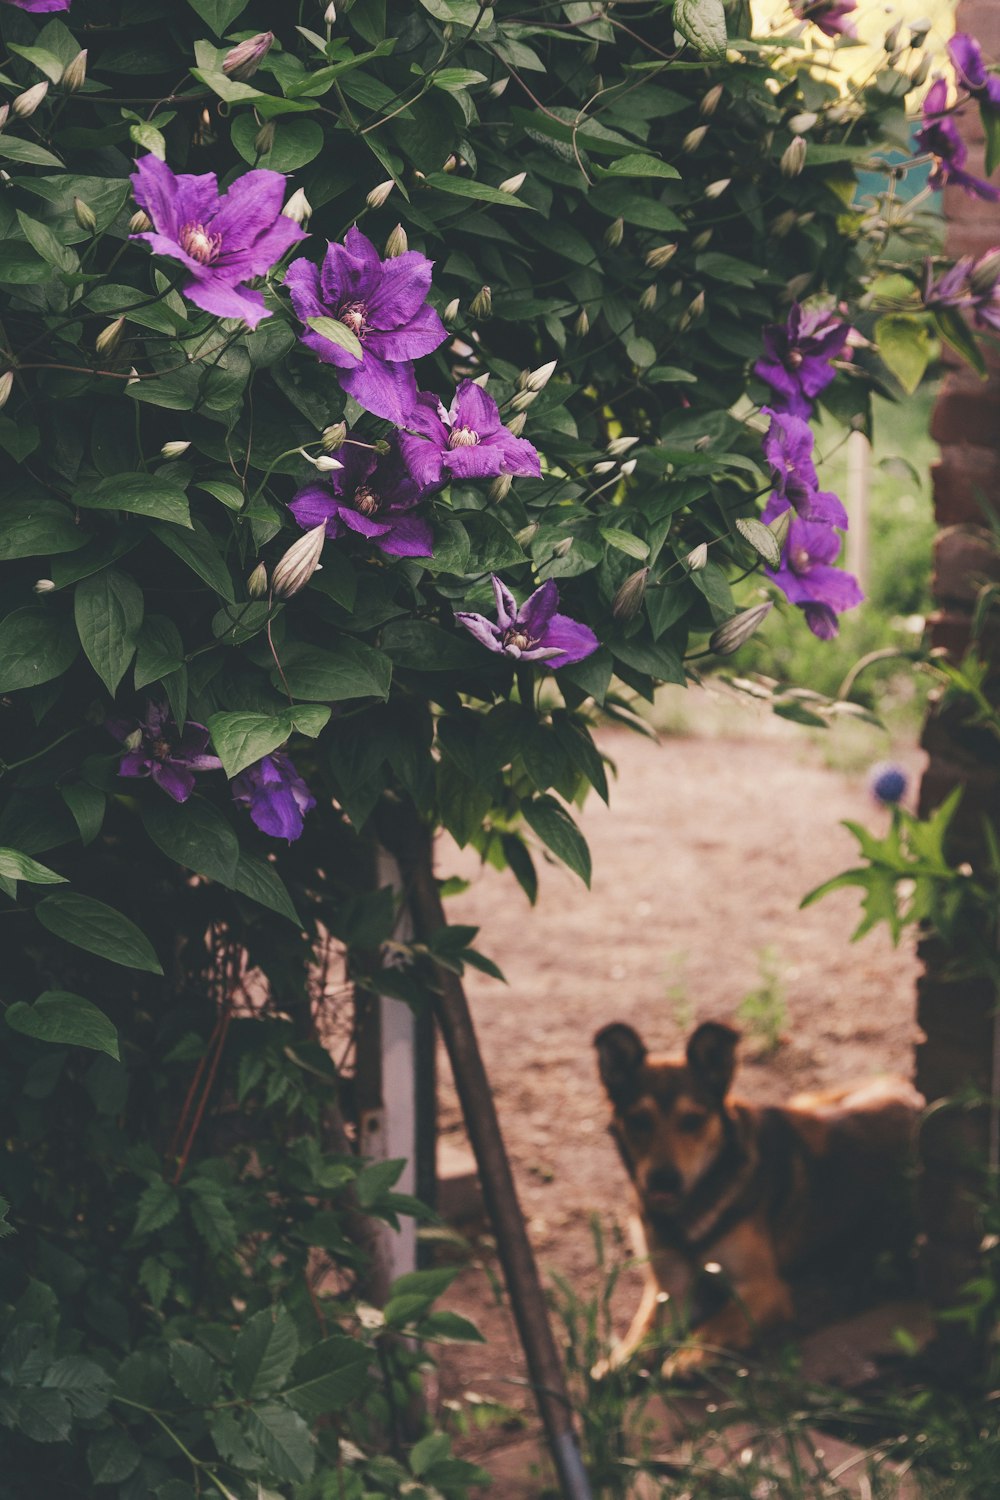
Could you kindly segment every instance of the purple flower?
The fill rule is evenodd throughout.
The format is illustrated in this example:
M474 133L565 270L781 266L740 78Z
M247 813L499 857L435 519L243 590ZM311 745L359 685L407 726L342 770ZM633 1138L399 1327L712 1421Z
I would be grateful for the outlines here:
M821 492L812 456L814 438L808 423L800 417L765 407L762 412L771 417L771 425L763 441L763 452L771 471L774 488L764 512L765 524L791 507L804 519L823 521L846 529L848 522L847 514L839 498L831 492Z
M903 768L892 762L880 762L873 766L869 772L868 781L869 790L875 799L885 805L895 805L906 795L908 784L907 774Z
M969 272L969 283L974 319L977 325L1000 333L1000 248L995 248L987 252L974 263Z
M272 837L285 839L290 842L299 838L303 831L305 813L316 806L316 801L286 753L276 751L250 766L233 779L231 786L234 801L248 808L252 820L261 831Z
M558 590L554 580L549 580L536 590L519 608L513 596L500 579L493 574L491 578L495 596L497 619L496 624L478 614L456 612L455 619L489 650L522 661L547 661L553 670L580 661L599 647L598 639L589 628L557 612Z
M540 477L541 471L537 450L525 439L516 437L501 423L496 401L470 379L460 383L448 411L432 393L421 392L407 419L405 431L400 434L400 447L414 477L426 487L438 486L452 479L494 478L502 474Z
M781 567L777 571L767 570L768 574L790 601L804 609L810 629L821 638L829 638L837 633L836 616L861 602L863 597L855 577L832 565L840 551L840 539L833 527L822 522L808 521L795 517L791 522Z
M188 720L180 731L166 704L149 701L145 718L136 725L114 719L106 721L107 730L126 747L119 764L119 776L129 778L149 777L177 803L187 802L195 786L194 772L221 769L221 762L216 756L205 753L210 737L206 726Z
M343 323L359 340L363 353L358 356L311 328L300 336L303 343L316 352L321 360L338 368L341 387L368 411L402 426L418 396L411 361L435 350L448 335L437 313L426 303L433 263L414 250L382 262L373 244L355 227L350 228L342 245L330 243L321 268L303 257L290 264L285 279L296 314L305 322L311 318L328 317Z
M0 3L9 4L30 13L48 13L69 10L71 0L0 0Z
M828 309L807 310L797 303L792 307L785 325L768 325L763 332L764 356L754 365L754 373L771 386L774 393L773 407L802 418L810 416L813 401L833 381L835 373L829 362L843 351L850 330L849 326Z
M961 258L938 278L934 280L932 260L926 261L924 285L922 291L923 305L930 310L941 309L962 309L972 305L973 295L969 286L969 274L974 262L970 255Z
M1000 201L1000 190L964 170L968 149L947 106L948 88L946 81L942 77L932 85L925 98L923 110L923 125L914 138L919 150L934 155L935 163L929 179L930 186L937 191L949 183L962 187L968 194L990 201Z
M857 9L857 0L791 0L791 8L797 19L811 21L827 36L845 35L852 38L856 37L855 24L846 18Z
M1000 76L986 70L979 43L970 34L958 33L948 42L947 50L959 80L974 98L985 107L1000 111Z
M180 261L192 275L180 290L193 304L217 316L244 320L252 329L268 315L262 294L241 284L268 271L305 232L281 213L286 181L282 174L264 169L246 171L220 198L215 174L176 174L153 154L141 158L131 179L136 201L152 220L155 229L130 237L148 241L155 253Z
M357 445L349 445L340 450L343 468L330 475L329 488L315 483L307 486L296 495L289 507L301 527L307 531L325 522L327 536L332 539L351 531L373 540L382 551L393 556L427 557L432 555L432 530L427 520L409 514L426 492L416 484L396 451L384 456Z

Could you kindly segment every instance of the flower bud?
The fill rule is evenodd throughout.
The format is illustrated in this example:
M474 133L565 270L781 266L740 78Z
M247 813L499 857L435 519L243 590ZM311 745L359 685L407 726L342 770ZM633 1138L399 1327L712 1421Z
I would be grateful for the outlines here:
M6 104L0 106L0 130L2 130L6 124L10 111L10 105Z
M366 201L369 208L377 209L383 206L392 192L395 185L394 181L390 179L383 182L375 187L367 194Z
M709 642L709 650L718 655L731 655L751 638L773 607L772 601L768 601L738 613L718 627L711 636Z
M932 23L929 19L921 18L909 24L910 40L911 48L918 48L923 45L927 35L932 28Z
M605 231L604 238L605 244L610 248L616 248L621 245L624 234L624 221L622 217L616 217Z
M88 53L85 48L77 54L64 68L59 81L59 86L68 92L76 92L81 89L86 79Z
M268 589L268 578L265 563L259 562L247 579L247 592L250 599L259 600L266 597Z
M97 230L97 220L93 211L85 201L74 195L73 202L73 208L74 216L79 227L87 233L92 234Z
M699 112L703 117L708 118L714 115L722 98L724 90L722 84L716 84L705 93L699 106Z
M639 306L642 311L652 311L656 304L658 293L656 283L652 283L645 288L639 299Z
M128 752L133 752L141 746L143 737L141 729L137 728L128 735L126 737L122 743L124 749Z
M282 216L286 217L301 226L307 224L312 214L312 207L303 188L297 188L282 209Z
M537 533L539 529L539 523L533 522L520 529L515 535L515 540L522 549L526 549Z
M442 320L447 324L453 323L457 320L460 309L460 302L458 298L453 298L445 307L442 314Z
M552 360L529 373L525 382L525 388L532 391L539 392L544 389L557 367L557 360Z
M1000 279L1000 247L987 251L975 264L969 276L969 286L974 293L981 296L993 291Z
M258 131L254 140L255 153L259 156L268 155L273 148L275 137L275 124L273 120L264 123Z
M387 439L381 438L374 441L372 447L377 454L384 456L390 452L391 446Z
M39 578L33 586L33 593L40 596L56 590L56 584L52 579Z
M471 383L485 390L490 378L490 372L484 372L473 379Z
M888 54L892 53L896 50L902 30L903 25L903 21L899 20L886 31L883 42L884 51Z
M0 377L0 410L7 404L13 388L14 375L12 370L6 370Z
M593 473L600 475L611 472L617 467L613 460L602 460L597 462L593 466Z
M275 39L273 31L265 31L237 44L228 51L222 62L222 72L235 81L246 81L255 74L271 47Z
M470 315L476 318L485 319L491 316L492 310L492 295L490 286L483 285L473 298L470 304Z
M789 533L792 514L791 507L777 516L768 524L778 546L779 550L783 550Z
M518 437L523 433L526 422L526 413L520 412L512 418L506 424L507 429L513 436Z
M49 82L39 82L13 99L11 107L15 115L21 118L27 118L35 112L44 99L49 89Z
M798 301L810 285L813 279L813 272L804 272L792 278L786 283L785 294L789 301Z
M623 621L629 621L636 616L642 604L650 571L647 566L630 575L620 586L612 599L611 611L614 618Z
M711 200L719 198L727 189L730 186L731 178L723 178L715 181L706 186L704 190L704 197Z
M395 258L404 254L408 251L408 236L401 223L397 223L388 236L384 248L384 258L389 259Z
M191 445L190 440L177 440L175 441L169 441L163 444L160 451L162 456L169 460L175 460L180 458L187 452Z
M645 264L652 269L661 269L669 263L677 252L678 247L676 243L667 243L652 248L645 254Z
M697 254L707 248L713 237L714 231L711 227L700 232L692 240L692 248Z
M774 239L781 239L787 236L795 226L797 221L797 216L793 210L786 210L775 218L769 226L769 232Z
M795 136L785 150L780 159L780 172L787 178L796 178L802 171L805 164L807 152L807 144L803 136Z
M608 454L616 457L625 453L636 444L640 439L636 436L620 436L608 442L606 446L606 450Z
M515 389L520 390L527 388L528 383L531 373L530 369L524 367L520 372L515 381Z
M455 153L451 153L446 159L441 169L444 172L449 174L453 173L458 169L459 163L459 158Z
M636 458L631 458L621 463L621 473L626 476L630 476L635 470L637 462Z
M696 439L693 445L694 451L699 452L705 451L711 446L712 440L711 435L705 434Z
M324 449L328 454L338 451L345 444L348 429L345 422L341 421L325 427L321 436L321 442Z
M687 154L692 154L698 150L707 135L709 127L705 124L694 128L685 135L681 143L681 150Z
M917 87L923 84L927 77L931 67L931 55L925 53L921 57L919 62L912 75L912 84Z
M502 473L493 480L488 491L488 497L490 501L499 504L507 497L512 485L512 476L508 473Z
M95 341L95 351L103 357L108 357L114 354L121 342L126 320L123 315L105 327L97 337Z
M527 173L523 171L502 181L498 186L498 191L505 192L512 195L517 194L524 183L526 179Z
M289 548L274 568L272 576L272 594L275 599L288 599L304 588L320 565L320 558L326 538L326 523L322 523L304 534Z
M126 387L139 383L140 379L138 371L134 366L130 368L128 377L125 383Z
M324 22L329 28L336 24L337 14L336 7L334 0L330 0L324 12Z
M311 461L319 473L330 473L338 471L343 468L343 464L339 461L325 454L322 454Z
M152 227L152 223L150 219L144 211L140 209L135 212L131 217L129 223L129 232L131 236L149 231Z
M516 412L524 412L537 398L538 392L529 390L523 390L516 393L512 398L510 402L510 408Z
M566 556L571 549L574 543L574 538L568 535L553 547L553 558L560 558Z
M690 572L699 571L705 567L708 559L708 544L703 542L693 549L683 561Z
M574 325L574 333L579 337L584 337L589 333L590 327L590 322L589 315L585 307L581 307Z
M813 111L803 111L790 118L788 125L793 134L805 134L817 123L819 116Z
M681 331L685 330L695 320L703 315L705 308L705 295L702 290L693 299L681 316L678 322L678 326Z
M506 75L490 85L487 92L490 97L497 99L501 97L508 87L509 81L509 75Z

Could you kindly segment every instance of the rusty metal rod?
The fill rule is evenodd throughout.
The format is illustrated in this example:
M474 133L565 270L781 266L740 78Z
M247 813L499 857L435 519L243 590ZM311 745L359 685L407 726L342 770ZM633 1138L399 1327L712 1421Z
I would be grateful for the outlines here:
M440 989L434 1000L435 1014L449 1057L491 1224L531 1383L564 1500L591 1500L592 1493L582 1460L562 1363L553 1335L546 1300L518 1198L491 1091L463 984L455 973L437 966ZM428 832L415 818L393 820L394 840L417 936L425 942L448 923L434 875L432 845Z

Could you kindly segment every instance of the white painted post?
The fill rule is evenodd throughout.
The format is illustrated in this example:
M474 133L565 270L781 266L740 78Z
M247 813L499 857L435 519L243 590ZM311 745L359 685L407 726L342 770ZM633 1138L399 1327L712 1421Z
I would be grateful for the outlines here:
M849 523L846 541L845 558L847 569L857 577L863 592L868 593L870 569L870 502L871 446L865 432L853 431L847 440L847 483L844 501Z

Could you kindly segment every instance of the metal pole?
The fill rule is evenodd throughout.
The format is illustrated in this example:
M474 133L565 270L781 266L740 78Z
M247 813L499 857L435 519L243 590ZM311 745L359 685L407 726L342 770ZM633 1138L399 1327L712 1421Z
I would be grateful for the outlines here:
M438 966L439 991L434 1000L435 1015L446 1046L470 1141L476 1158L481 1184L533 1389L564 1500L593 1500L590 1485L583 1465L561 1358L552 1333L547 1305L519 1201L465 991L457 975ZM404 879L417 936L425 941L447 924L434 873L430 835L410 810L395 809L393 820L393 843Z
M847 441L847 484L844 499L849 521L846 543L846 563L848 570L857 577L863 592L867 593L870 579L870 512L871 446L865 432L857 430L851 433Z

